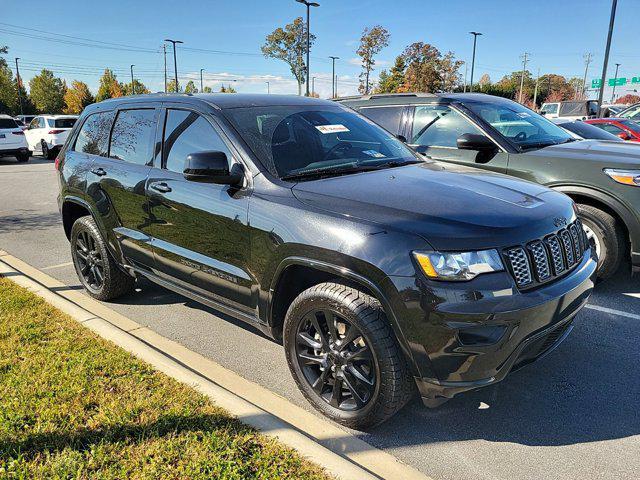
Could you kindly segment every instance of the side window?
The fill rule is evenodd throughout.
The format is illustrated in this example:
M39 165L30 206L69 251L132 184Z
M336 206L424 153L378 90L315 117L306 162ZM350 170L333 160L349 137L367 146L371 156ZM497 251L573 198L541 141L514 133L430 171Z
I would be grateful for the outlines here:
M108 156L108 149L109 135L114 116L114 112L102 112L88 116L81 128L75 143L74 150L75 151L106 157Z
M547 104L541 109L544 111L549 114L553 114L557 113L558 109L558 104Z
M448 106L442 105L425 105L415 107L413 127L411 144L427 146L450 147L457 147L457 138L466 133L484 134L483 132L462 115Z
M39 118L35 117L30 123L29 126L30 129L34 129L39 128Z
M361 109L360 113L367 117L374 122L381 126L394 135L398 133L402 114L403 106L393 106L391 107L370 107Z
M155 129L155 109L133 109L131 110L121 110L117 115L112 132L109 153L109 157L140 165L146 165L151 159L152 145Z
M164 132L164 148L163 155L165 168L171 171L182 173L184 169L184 164L187 156L191 153L206 151L223 151L231 160L231 154L220 136L204 117L192 111L168 109Z
M621 128L612 124L604 123L598 123L594 125L606 131L615 135L617 135L624 132L625 131Z
M38 128L47 128L46 119L43 117L39 117Z

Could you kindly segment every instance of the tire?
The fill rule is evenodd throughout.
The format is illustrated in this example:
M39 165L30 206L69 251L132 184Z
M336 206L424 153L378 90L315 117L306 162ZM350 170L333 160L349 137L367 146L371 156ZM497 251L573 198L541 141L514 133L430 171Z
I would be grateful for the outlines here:
M410 375L405 358L380 304L376 299L354 288L335 283L323 283L303 291L290 305L285 318L283 336L288 365L298 387L310 403L320 412L337 423L353 429L363 430L384 422L397 413L413 395L415 386ZM331 333L329 324L336 326ZM323 332L322 337L318 332L318 328Z
M56 156L56 151L53 149L49 149L48 145L47 144L43 139L41 142L42 154L42 156L49 160L53 160Z
M92 217L86 215L76 220L72 227L70 239L72 258L77 275L86 291L94 298L102 301L111 300L130 292L133 288L135 279L120 269L107 250L106 245Z
M619 268L626 251L626 242L622 228L618 221L611 215L595 207L589 205L579 204L578 207L580 217L587 233L592 247L598 254L598 280L604 280L611 277Z
M30 156L28 152L26 153L21 152L17 154L16 155L16 160L20 163L24 163L29 161Z

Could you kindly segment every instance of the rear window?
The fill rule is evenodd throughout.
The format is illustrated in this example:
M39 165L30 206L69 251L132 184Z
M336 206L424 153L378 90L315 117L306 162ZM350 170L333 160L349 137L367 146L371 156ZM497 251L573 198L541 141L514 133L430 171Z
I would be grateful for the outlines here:
M5 129L13 129L18 127L18 125L14 119L6 118L0 118L0 128Z
M53 127L58 128L72 128L76 122L78 120L74 118L65 118L63 119L56 119L55 118Z
M559 116L581 116L587 114L587 108L585 102L562 102L560 105Z
M83 124L78 136L74 148L75 151L106 157L108 156L108 141L114 114L113 112L103 112L89 115Z
M362 108L359 113L364 115L393 134L397 134L399 129L403 106L394 106L392 107L374 107Z

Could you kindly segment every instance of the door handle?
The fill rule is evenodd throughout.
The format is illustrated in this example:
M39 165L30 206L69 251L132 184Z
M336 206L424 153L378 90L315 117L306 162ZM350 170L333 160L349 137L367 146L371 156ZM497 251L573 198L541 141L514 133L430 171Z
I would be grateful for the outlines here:
M151 184L150 183L150 188L162 193L167 193L172 191L171 187L169 187L166 183L162 182L155 182Z
M91 172L96 175L99 176L103 176L107 174L107 173L103 168L99 167L98 168L92 169Z

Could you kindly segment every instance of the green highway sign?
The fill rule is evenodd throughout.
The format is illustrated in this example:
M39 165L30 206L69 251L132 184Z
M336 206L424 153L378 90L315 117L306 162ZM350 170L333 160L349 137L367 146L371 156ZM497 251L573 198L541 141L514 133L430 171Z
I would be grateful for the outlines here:
M591 83L591 87L594 88L600 88L601 86L601 79L593 79Z
M640 84L640 76L635 76L630 79L625 78L627 77L613 78L609 78L607 82L608 86L612 87L615 86L623 86L628 83L635 84ZM591 88L600 88L602 84L601 79L592 79L591 84Z
M615 86L623 86L627 83L627 79L624 77L620 77L622 78L616 78L608 79L608 85L612 87Z
M632 84L640 84L640 76L635 76L637 77L633 77L631 81Z

